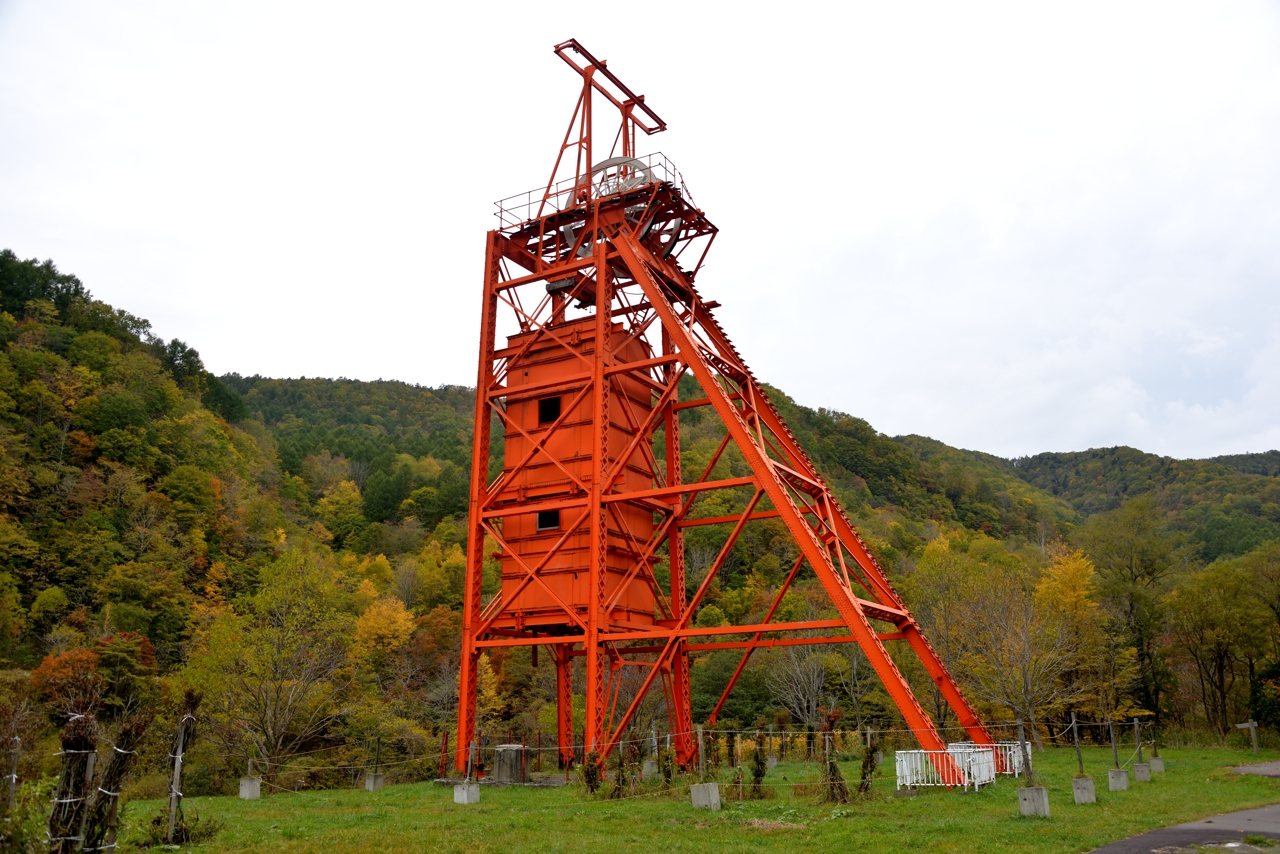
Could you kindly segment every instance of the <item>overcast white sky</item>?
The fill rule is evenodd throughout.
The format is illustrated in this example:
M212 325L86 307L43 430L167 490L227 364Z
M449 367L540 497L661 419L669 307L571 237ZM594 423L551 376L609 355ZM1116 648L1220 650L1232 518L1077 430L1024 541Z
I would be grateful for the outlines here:
M97 297L151 319L158 334L195 345L212 371L474 384L483 232L494 225L492 201L544 182L573 104L575 78L550 51L553 43L575 36L648 100L671 128L646 142L680 166L698 203L722 229L700 284L756 374L808 405L847 410L889 434L918 433L1003 456L1124 444L1185 458L1280 448L1280 6L1274 3L917 3L529 4L0 2L0 245L79 275Z

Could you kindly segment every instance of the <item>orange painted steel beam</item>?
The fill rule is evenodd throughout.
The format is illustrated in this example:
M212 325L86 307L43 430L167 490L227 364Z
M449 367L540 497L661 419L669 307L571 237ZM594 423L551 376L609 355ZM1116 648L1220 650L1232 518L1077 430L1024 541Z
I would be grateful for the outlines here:
M680 521L678 525L681 529L691 527L724 524L734 522L736 517L726 516L719 516L715 517L706 517ZM772 510L754 512L749 521L777 518L781 515L778 511Z

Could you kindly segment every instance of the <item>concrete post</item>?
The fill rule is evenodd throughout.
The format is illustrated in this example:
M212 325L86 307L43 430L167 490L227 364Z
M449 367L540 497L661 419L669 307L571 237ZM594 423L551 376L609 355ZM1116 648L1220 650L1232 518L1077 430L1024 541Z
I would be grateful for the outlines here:
M1041 817L1046 818L1050 817L1049 804L1045 787L1029 786L1018 789L1019 806L1021 815L1025 817Z
M503 744L495 747L495 761L494 776L495 782L508 783L524 783L529 781L526 772L527 766L524 760L524 747L519 744Z
M1152 771L1161 773L1165 770L1163 758L1160 757L1158 749L1158 732L1155 724L1153 721L1152 738L1152 756L1149 762Z
M694 784L690 786L691 801L694 808L708 809L713 811L721 809L721 805L718 782Z
M261 779L253 776L253 761L251 757L248 761L247 776L240 778L239 795L240 799L259 799L261 795Z
M1239 729L1249 729L1252 741L1253 752L1256 756L1259 752L1259 744L1257 734L1257 722L1251 719L1235 726Z
M1133 767L1134 775L1135 780L1139 782L1151 782L1151 771L1150 766L1143 761L1142 744L1139 720L1135 717L1133 721L1135 735L1136 749L1136 761Z
M364 782L366 791L373 792L379 791L385 785L385 774L379 772L380 764L380 737L375 741L375 758L373 771L366 773Z
M1078 774L1073 780L1073 794L1076 805L1095 804L1096 800L1095 784L1093 778L1084 774L1082 755L1078 734L1078 723L1075 712L1071 712L1071 727L1078 764Z
M467 766L467 776L463 783L454 786L454 803L462 805L479 803L480 797L480 787L478 782L473 782L472 775L476 765L477 744L474 738L469 746Z

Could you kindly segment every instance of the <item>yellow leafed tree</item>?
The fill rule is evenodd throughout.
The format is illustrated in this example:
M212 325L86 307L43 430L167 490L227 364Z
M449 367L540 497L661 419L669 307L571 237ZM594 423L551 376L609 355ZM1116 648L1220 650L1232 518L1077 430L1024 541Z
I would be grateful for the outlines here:
M412 616L398 598L382 598L370 605L355 623L355 646L357 654L369 660L384 660L407 645L413 633L414 621Z
M1123 643L1121 629L1114 625L1098 603L1098 578L1093 564L1083 552L1060 546L1051 550L1051 561L1035 590L1036 609L1056 624L1074 650L1074 661L1061 674L1065 695L1076 698L1067 704L1080 712L1098 719L1130 717L1137 708L1127 697L1128 689L1137 677L1136 651Z

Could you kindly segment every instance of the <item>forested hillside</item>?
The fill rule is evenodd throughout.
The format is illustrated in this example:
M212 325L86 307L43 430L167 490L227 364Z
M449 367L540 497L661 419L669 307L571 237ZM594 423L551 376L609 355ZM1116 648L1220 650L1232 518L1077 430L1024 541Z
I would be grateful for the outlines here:
M238 413L236 396L204 371L197 352L176 339L166 343L152 335L147 321L93 299L76 277L59 274L52 264L23 263L8 251L0 253L0 537L0 581L8 608L0 640L12 661L36 664L47 650L63 651L102 635L124 632L147 636L164 664L180 663L196 597L246 592L256 585L258 567L269 558L286 514L274 491L279 479L267 439L265 449L250 431L232 428L214 409Z
M1149 495L1166 515L1169 528L1183 534L1202 560L1211 561L1222 556L1239 556L1280 535L1280 453L1275 452L1196 460L1177 460L1145 453L1132 448L1120 447L1072 453L1047 453L1013 460L1006 464L1019 478L1070 503L1078 512L1086 516L1115 509L1128 499Z
M0 654L12 669L0 687L0 729L32 741L62 731L72 707L118 732L144 707L171 721L188 687L202 696L203 753L192 757L190 791L223 791L252 758L273 779L299 751L335 768L377 738L404 771L451 727L455 709L474 394L467 388L308 378L212 377L187 343L155 337L147 321L96 300L74 275L0 253ZM1122 448L1006 460L916 436L889 438L851 414L802 407L777 390L771 392L783 416L830 482L966 691L988 718L1044 722L1074 712L1087 720L1150 714L1164 725L1223 733L1246 715L1280 726L1280 452L1181 462ZM893 725L897 715L854 644L764 650L754 657L722 715L721 726L820 725L836 708L848 723ZM778 520L763 520L737 542L695 620L702 628L762 618L796 552ZM554 673L518 648L494 650L483 658L480 704L483 725L491 732L554 730ZM693 668L694 715L705 720L737 663L736 652L700 654ZM724 431L711 409L681 412L682 451L690 468L708 463ZM705 524L687 532L690 584L699 583L727 534L727 526ZM830 605L816 584L802 579L783 601L778 619L830 616ZM719 516L740 510L749 495L724 492L695 506L694 516ZM925 674L902 667L941 726L949 714ZM715 477L743 474L744 461L731 451L718 462ZM486 561L485 595L497 590L497 562ZM144 766L168 749L158 740L142 753ZM312 773L316 785L338 784L342 774ZM492 475L503 465L499 441L488 464ZM688 379L681 399L701 394Z

